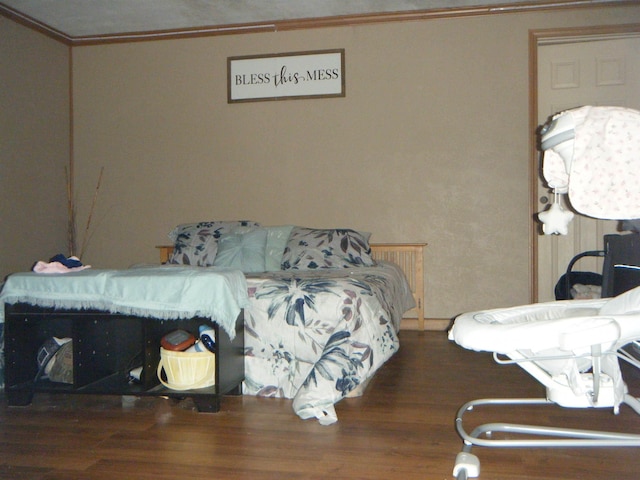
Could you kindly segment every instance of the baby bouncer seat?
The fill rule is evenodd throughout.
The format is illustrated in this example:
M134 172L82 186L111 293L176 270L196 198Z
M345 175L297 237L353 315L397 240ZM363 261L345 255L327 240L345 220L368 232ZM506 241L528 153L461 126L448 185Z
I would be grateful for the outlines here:
M463 441L462 451L457 455L453 473L458 480L479 476L480 464L478 457L471 453L472 446L495 447L597 447L640 446L640 433L634 434L506 423L486 423L467 432L464 425L464 414L480 406L555 405L574 408L611 408L616 415L624 403L640 415L640 401L630 394L622 376L619 359L640 370L640 361L621 348L640 339L640 286L610 298L559 301L466 313L457 317L449 333L449 339L470 350L492 352L497 364L517 364L546 387L546 398L482 399L468 402L459 409L455 421L457 430ZM615 107L583 107L558 114L541 131L541 146L544 153L543 175L556 194L556 201L549 210L539 215L545 234L566 234L573 212L565 211L558 200L558 195L567 194L575 211L592 217L625 220L640 218L640 111ZM602 276L615 271L611 256ZM492 438L493 432L501 432L506 438ZM610 277L603 282L612 285Z

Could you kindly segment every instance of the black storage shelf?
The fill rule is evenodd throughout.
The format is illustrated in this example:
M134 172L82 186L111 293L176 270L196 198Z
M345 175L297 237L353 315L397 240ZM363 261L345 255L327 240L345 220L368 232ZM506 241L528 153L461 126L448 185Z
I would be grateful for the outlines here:
M5 306L5 390L9 405L28 405L36 392L149 396L166 396L176 398L192 397L199 411L216 412L220 407L220 398L226 394L240 394L244 373L244 320L241 312L236 321L236 335L233 341L217 324L209 319L163 320L116 314L92 310L58 310L19 303ZM161 385L157 378L157 368L160 358L160 339L174 329L183 329L197 335L198 327L204 323L214 329L217 341L215 372L216 385L196 390L174 390ZM36 355L41 345L52 336L73 338L73 384L52 382L44 378L34 382L38 370ZM127 374L134 366L142 366L141 383L130 383ZM132 362L137 356L140 360L136 365Z

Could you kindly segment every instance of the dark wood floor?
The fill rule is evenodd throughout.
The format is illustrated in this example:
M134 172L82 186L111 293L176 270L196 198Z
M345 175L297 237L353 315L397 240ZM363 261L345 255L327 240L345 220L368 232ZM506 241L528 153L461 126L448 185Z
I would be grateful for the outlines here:
M331 426L300 420L291 410L291 401L248 397L226 397L218 414L198 414L188 399L178 404L159 398L138 399L73 395L37 395L30 407L7 407L5 402L0 405L0 479L21 480L137 479L144 480L184 479L188 480L226 478L241 479L339 478L425 480L452 478L452 466L462 443L454 430L454 416L459 406L469 399L493 396L543 396L542 387L517 367L493 365L490 355L466 351L448 342L443 332L401 332L401 350L378 374L363 397L344 400L336 406L340 422ZM481 480L630 479L640 477L640 448L506 450L475 448L481 462ZM568 410L556 406L514 411L492 410L493 420L535 422L640 433L640 418L625 406L617 417L611 411ZM469 423L489 420L488 412L472 412ZM629 379L632 388L640 387L640 376Z

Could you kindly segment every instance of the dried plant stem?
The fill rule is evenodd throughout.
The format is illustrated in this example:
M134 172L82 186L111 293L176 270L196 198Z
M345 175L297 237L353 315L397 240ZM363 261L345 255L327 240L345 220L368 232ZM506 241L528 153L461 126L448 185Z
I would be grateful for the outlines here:
M75 255L76 245L76 224L74 199L73 182L69 169L65 165L65 172L67 191L67 204L68 216L67 237L69 256Z
M86 224L85 229L83 233L83 238L79 256L81 260L85 252L88 241L90 237L89 233L95 207L98 195L101 185L103 175L104 167L102 167L99 175L95 191L93 197Z

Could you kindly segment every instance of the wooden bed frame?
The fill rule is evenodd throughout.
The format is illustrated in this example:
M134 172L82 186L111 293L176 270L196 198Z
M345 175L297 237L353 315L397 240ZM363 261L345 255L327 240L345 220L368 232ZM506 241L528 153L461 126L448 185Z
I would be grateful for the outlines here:
M424 306L424 247L428 244L424 243L381 243L379 244L371 244L372 257L376 260L381 260L393 262L400 266L407 278L417 306L404 315L409 318L415 318L417 322L417 329L421 331L425 329ZM155 247L159 249L161 263L167 263L173 250L173 245L162 245Z

